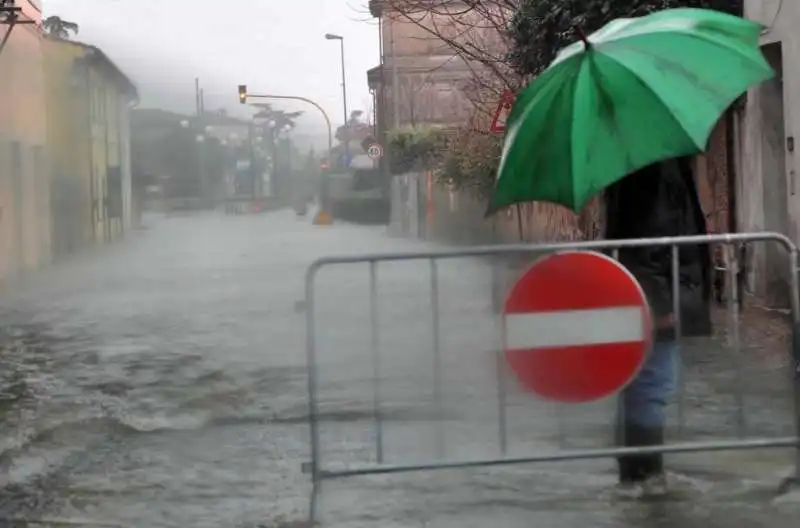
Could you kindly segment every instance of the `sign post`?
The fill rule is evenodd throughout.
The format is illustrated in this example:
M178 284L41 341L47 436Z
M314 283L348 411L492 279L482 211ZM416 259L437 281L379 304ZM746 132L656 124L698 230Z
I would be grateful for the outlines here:
M513 107L515 100L514 95L509 91L504 91L499 102L494 114L492 122L490 126L490 132L499 134L505 132L506 128L506 121Z
M516 282L506 300L503 312L504 326L504 351L506 359L524 389L550 400L568 403L582 403L603 399L623 389L636 375L646 359L651 343L652 315L642 288L630 272L612 258L596 252L576 251L553 254L539 260Z

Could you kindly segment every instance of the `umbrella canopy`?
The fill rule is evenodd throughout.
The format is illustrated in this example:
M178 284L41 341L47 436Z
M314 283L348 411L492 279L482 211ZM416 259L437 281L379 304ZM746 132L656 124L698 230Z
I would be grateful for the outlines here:
M705 149L712 130L728 106L750 87L771 77L773 72L758 47L761 25L732 15L701 9L670 9L639 18L614 20L587 38L562 50L551 66L520 94L508 119L507 132L498 175L487 214L518 202L541 201L559 203L577 212L595 194L635 170L664 159L696 153Z

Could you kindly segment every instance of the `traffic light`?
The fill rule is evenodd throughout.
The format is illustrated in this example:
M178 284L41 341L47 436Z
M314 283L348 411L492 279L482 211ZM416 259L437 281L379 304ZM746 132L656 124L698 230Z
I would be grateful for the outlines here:
M238 89L239 100L241 104L246 104L247 100L247 86L245 85L240 85L239 84Z

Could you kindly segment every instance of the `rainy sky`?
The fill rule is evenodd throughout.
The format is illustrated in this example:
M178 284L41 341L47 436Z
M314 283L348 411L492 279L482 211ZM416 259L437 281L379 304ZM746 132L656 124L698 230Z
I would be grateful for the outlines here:
M200 77L204 90L207 110L222 107L238 112L237 85L246 83L252 91L306 96L320 102L336 124L343 120L341 81L340 49L338 41L324 40L328 32L345 36L348 108L369 111L370 99L366 81L366 70L379 63L377 26L366 11L367 0L43 0L45 16L56 15L80 25L80 33L75 39L102 47L139 86L144 106L191 112L194 108L194 77ZM281 103L275 106L289 110L307 110L301 124L324 131L323 120L301 104Z

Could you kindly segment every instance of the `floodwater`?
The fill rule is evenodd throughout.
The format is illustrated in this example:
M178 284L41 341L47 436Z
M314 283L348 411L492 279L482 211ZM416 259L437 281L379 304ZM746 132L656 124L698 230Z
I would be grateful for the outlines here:
M134 232L119 244L87 253L26 280L3 298L0 369L0 526L248 527L297 525L307 517L311 485L300 466L310 460L305 349L304 269L314 258L329 254L426 249L423 243L389 238L385 228L339 224L319 228L287 211L255 216L198 215L148 218L146 230ZM613 402L565 409L539 402L515 389L509 378L505 436L500 433L490 264L484 261L461 259L437 265L441 339L435 341L431 305L431 266L427 261L391 263L378 268L377 311L370 311L368 264L321 269L316 291L316 339L319 362L322 467L374 463L380 451L385 463L398 464L430 460L462 460L500 456L503 435L510 456L549 450L608 445ZM796 526L800 500L795 493L776 499L776 487L792 467L792 452L775 451L669 457L673 492L660 501L621 500L614 492L614 476L610 460L357 477L325 482L318 502L322 526L439 527L637 527ZM729 349L702 342L686 350L684 428L671 427L673 440L793 435L790 394L782 353L751 346L743 351L747 377L736 377ZM735 388L744 388L746 412L738 415ZM378 333L370 332L373 313Z

